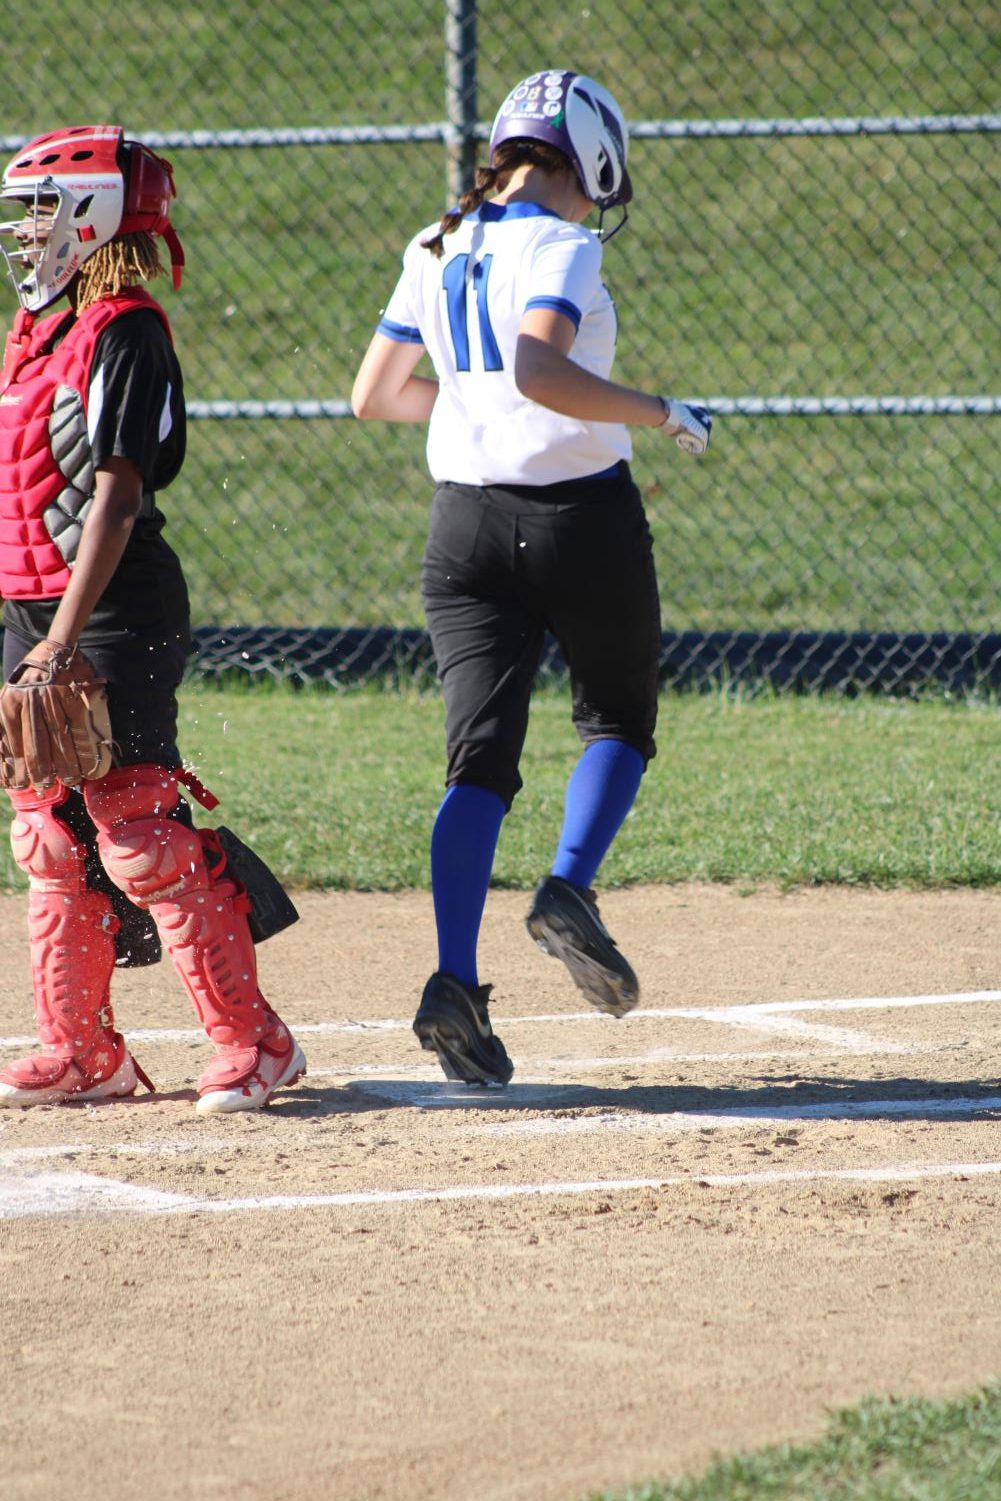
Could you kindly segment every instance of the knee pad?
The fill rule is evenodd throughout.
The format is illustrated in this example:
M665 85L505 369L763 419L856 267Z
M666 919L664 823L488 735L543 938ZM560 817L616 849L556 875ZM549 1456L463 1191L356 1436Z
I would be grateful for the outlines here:
M70 829L58 816L55 810L69 796L67 788L57 785L40 793L30 789L8 791L15 813L10 832L12 853L17 864L28 876L33 889L78 894L86 890L86 849Z
M161 956L161 947L153 920L148 911L135 906L109 877L101 860L98 847L98 831L86 807L82 788L71 792L58 808L58 817L83 848L87 889L101 893L110 899L118 925L116 936L116 967L138 967L157 963Z
M113 881L137 906L152 907L156 902L209 887L209 878L198 832L172 816L180 801L177 778L164 768L148 765L117 768L99 780L85 784L86 807L98 830L98 848L104 868Z
M126 967L157 963L161 953L155 927L148 913L131 904L121 889L110 879L99 857L98 831L86 811L83 797L73 797L67 788L58 784L39 794L30 789L9 791L16 815L10 833L12 851L17 864L30 878L33 888L77 893L96 892L110 899L115 918L116 963Z

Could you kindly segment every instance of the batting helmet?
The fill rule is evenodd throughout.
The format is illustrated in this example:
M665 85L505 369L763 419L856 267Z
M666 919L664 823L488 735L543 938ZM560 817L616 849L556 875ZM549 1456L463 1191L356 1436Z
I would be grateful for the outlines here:
M162 236L169 247L175 288L180 286L184 253L168 216L175 193L171 164L137 141L126 141L120 125L79 126L39 136L16 154L4 171L0 199L24 204L33 220L30 235L26 234L24 219L0 224L0 234L18 235L17 249L1 247L23 308L39 312L64 293L84 262L100 248L120 235L141 232ZM39 209L48 209L52 217L42 226L37 224ZM16 262L28 265L28 274L19 282Z
M593 79L567 70L547 70L534 73L515 86L500 107L494 121L490 139L490 152L506 140L527 137L545 142L563 152L573 164L582 192L602 210L631 202L632 186L626 164L628 141L624 117L614 97Z

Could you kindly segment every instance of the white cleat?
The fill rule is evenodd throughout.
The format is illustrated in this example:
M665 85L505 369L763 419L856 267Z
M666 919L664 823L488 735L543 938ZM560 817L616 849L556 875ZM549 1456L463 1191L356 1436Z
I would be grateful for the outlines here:
M0 1072L0 1107L23 1107L92 1101L127 1097L134 1094L141 1079L152 1092L153 1087L125 1048L119 1036L115 1041L122 1055L117 1067L106 1079L96 1080L73 1059L50 1054L36 1054L9 1065Z
M233 1113L264 1108L278 1089L290 1087L306 1072L306 1058L296 1041L282 1024L260 1043L246 1046L235 1045L221 1048L198 1083L199 1098L195 1109L201 1114Z

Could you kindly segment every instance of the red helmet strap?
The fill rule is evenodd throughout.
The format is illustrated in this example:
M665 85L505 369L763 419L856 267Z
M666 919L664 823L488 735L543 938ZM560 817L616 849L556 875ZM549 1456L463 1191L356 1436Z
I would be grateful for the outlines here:
M179 289L184 261L183 249L169 219L170 203L176 194L171 163L137 141L128 143L127 187L123 215L117 234L144 232L164 237L170 251L174 290Z
M180 290L182 278L182 272L185 262L184 251L175 231L169 221L161 233L170 251L172 274L172 281L174 290Z

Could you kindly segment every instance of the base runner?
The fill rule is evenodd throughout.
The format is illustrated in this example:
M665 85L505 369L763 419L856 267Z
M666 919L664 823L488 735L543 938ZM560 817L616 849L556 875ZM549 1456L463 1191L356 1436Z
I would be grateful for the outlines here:
M447 790L431 836L431 869L439 958L417 1011L413 1030L449 1076L478 1084L507 1083L513 1066L488 1017L489 987L478 980L477 941L501 823L521 785L519 770L533 684L547 630L556 638L570 672L573 721L584 749L567 787L564 822L551 872L542 880L527 918L528 932L545 951L561 958L588 1002L618 1017L638 1003L638 980L601 921L592 886L602 860L631 807L654 747L661 620L650 532L630 467L629 424L658 428L691 455L705 452L712 422L706 409L620 385L610 379L617 330L614 304L602 280L602 244L623 225L632 196L624 117L613 96L591 78L556 69L538 71L518 84L500 106L491 133L489 162L455 208L409 241L399 279L354 381L353 408L359 418L428 423L428 459L435 486L421 590L447 711ZM426 352L435 377L415 373ZM618 209L618 222L606 232L603 218ZM583 226L597 208L598 232Z

